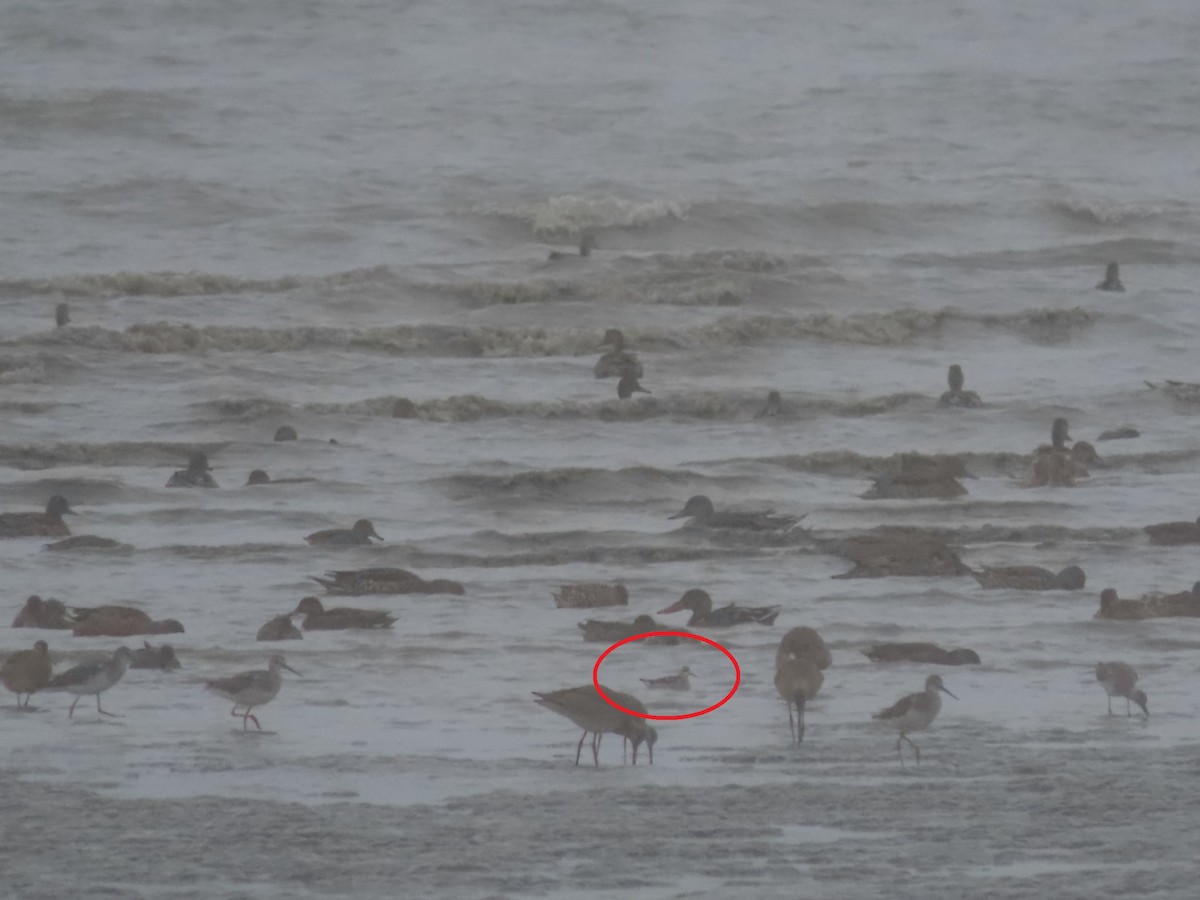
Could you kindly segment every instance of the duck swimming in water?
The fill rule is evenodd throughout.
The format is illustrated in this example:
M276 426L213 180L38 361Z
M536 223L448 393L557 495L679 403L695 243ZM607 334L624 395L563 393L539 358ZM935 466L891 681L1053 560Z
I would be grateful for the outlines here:
M202 452L196 452L190 456L187 469L174 472L167 482L165 487L184 487L217 488L218 484L211 474L211 468L208 462L206 454Z
M654 620L650 615L643 614L636 617L632 622L597 620L591 619L577 624L584 642L603 643L610 644L634 636L657 631L675 631L680 630ZM645 639L644 643L658 645L676 645L683 639L674 635L664 635Z
M972 391L964 391L964 372L959 364L954 364L949 367L948 374L948 380L949 390L941 395L938 401L938 406L942 408L976 408L983 405L979 395Z
M29 597L13 621L11 627L16 628L25 627L64 630L74 628L75 620L62 602L52 598L45 600L36 595Z
M1071 565L1056 573L1044 568L1035 566L985 567L971 573L981 586L988 589L1010 588L1014 589L1039 591L1052 590L1079 590L1084 588L1086 581L1085 572L1078 566Z
M0 513L0 538L37 537L62 537L70 535L70 530L61 517L66 514L74 514L66 499L60 495L54 495L49 499L44 512Z
M304 630L336 630L390 628L396 618L386 611L345 608L325 609L318 597L310 596L302 599L291 615L304 615L303 626Z
M613 348L601 355L594 368L595 378L624 377L627 371L631 371L635 381L644 374L642 365L634 353L626 349L623 334L619 329L611 328L606 331L601 345Z
M330 529L318 531L305 536L305 541L311 545L351 546L358 545L369 545L372 538L380 541L384 540L375 531L372 523L364 518L356 521L351 529Z
M772 390L768 393L765 405L756 415L757 418L766 417L774 417L779 416L782 412L782 399L779 390Z
M886 663L893 662L915 662L924 664L955 665L981 664L980 656L974 651L966 648L947 650L933 643L916 642L874 644L862 653L874 662Z
M1125 290L1119 276L1119 266L1117 262L1109 262L1107 266L1104 280L1096 285L1096 289L1111 292L1124 292Z
M691 518L690 526L708 528L737 529L759 531L786 531L795 526L803 517L777 515L770 511L745 512L737 511L717 512L710 499L703 495L696 495L689 498L682 510L667 519Z
M589 258L592 250L597 248L597 241L593 234L589 232L585 232L581 237L577 256L581 258ZM567 253L555 250L548 253L548 260L551 261L575 258L577 254Z
M773 625L781 610L781 606L757 607L739 607L733 604L714 610L712 597L703 589L690 589L675 603L659 612L660 615L686 610L693 612L687 623L688 627L725 627L750 623L768 626Z
M1178 521L1145 526L1143 530L1147 533L1152 544L1163 545L1179 545L1200 543L1200 518L1194 522Z
M376 567L358 570L328 571L323 577L311 576L313 580L325 587L328 594L346 596L412 594L444 594L461 595L466 592L462 584L445 579L427 580L405 569L389 567Z
M552 592L557 608L592 608L614 606L627 606L629 598L627 588L622 584L592 583L562 584L558 592Z
M650 394L651 392L640 385L637 374L631 369L627 369L622 375L617 387L617 391L618 399L630 399L634 393L638 392Z

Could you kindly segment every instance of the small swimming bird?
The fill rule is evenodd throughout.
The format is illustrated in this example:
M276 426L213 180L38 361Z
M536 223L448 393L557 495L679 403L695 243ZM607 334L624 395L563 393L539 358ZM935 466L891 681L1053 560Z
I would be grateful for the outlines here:
M1066 442L1074 440L1069 435L1068 419L1059 416L1052 422L1051 441L1050 445L1041 445L1035 449L1033 456L1033 472L1030 486L1074 486L1075 477L1087 477L1086 462L1098 460L1093 446L1084 442L1085 446L1078 451L1068 448Z
M305 541L312 545L346 546L361 545L369 545L372 538L382 541L382 537L377 534L372 523L364 518L356 521L350 529L330 529L318 531L305 536Z
M714 610L711 596L703 589L688 589L677 602L659 612L659 614L666 614L686 609L693 612L686 625L693 627L699 626L722 627L754 623L766 626L773 625L781 610L781 606L757 607L739 607L733 604Z
M304 630L336 630L390 628L396 618L385 611L350 608L337 608L326 610L318 598L311 596L302 599L291 615L304 615L303 626Z
M1179 545L1200 543L1200 518L1194 522L1178 521L1145 526L1143 530L1147 533L1152 544L1163 545Z
M38 639L31 650L19 651L11 655L0 667L0 683L17 695L17 709L31 710L30 701L32 694L46 686L52 677L52 663L49 656L47 642ZM22 692L26 695L24 704L20 701Z
M1114 261L1107 264L1104 280L1096 285L1096 289L1111 292L1124 292L1125 290L1119 276L1119 267L1118 263Z
M620 380L617 387L617 394L619 399L630 399L635 392L639 392L648 394L653 393L641 386L638 380L639 376L630 369L625 371L621 376Z
M1140 432L1135 428L1131 426L1120 426L1120 427L1102 432L1097 438L1098 441L1104 441L1130 439L1135 439L1141 436Z
M774 678L774 682L778 693L786 702L789 714L789 725L793 742L798 745L802 742L805 731L805 715L806 705L820 690L823 684L824 677L820 667L811 658L804 656L799 657L789 656L778 662ZM793 718L793 706L797 714Z
M460 583L444 579L427 580L403 568L377 567L357 570L326 571L325 577L311 576L312 580L322 585L329 594L349 596L408 594L445 594L462 595L466 591Z
M202 452L195 452L190 456L187 469L175 471L169 479L165 486L170 488L182 487L217 488L218 484L211 474L211 469L206 454Z
M295 428L289 425L282 425L275 432L272 440L276 442L293 441L299 439Z
M585 258L590 257L592 250L597 248L597 243L595 237L589 232L585 232L581 237L578 254L578 257ZM576 254L569 253L553 250L548 255L548 260L554 261L555 260L575 258Z
M767 396L766 402L764 406L755 416L759 418L764 417L775 417L780 415L782 411L782 401L780 392L777 390L770 390Z
M281 686L281 677L280 670L285 669L297 675L301 674L287 665L283 656L278 654L270 657L268 670L254 670L242 672L229 677L206 681L206 688L234 702L230 716L238 717L238 707L245 707L242 714L244 731L248 729L248 721L253 720L261 732L261 726L258 719L251 712L253 708L266 704L278 694Z
M875 477L873 486L860 496L864 499L950 499L967 494L967 490L957 479L961 477L973 477L966 471L963 459L956 457L929 457L916 454L905 454L900 457L899 472L885 472Z
M165 644L155 647L145 640L142 648L133 651L133 659L129 668L140 669L174 670L182 667L175 650L171 645Z
M1127 704L1127 716L1131 715L1130 700L1138 704L1147 719L1149 717L1148 699L1144 691L1135 688L1138 677L1137 672L1129 665L1123 662L1111 662L1109 663L1098 663L1095 668L1096 678L1105 689L1108 700L1108 715L1112 717L1111 700L1114 696L1126 698Z
M101 706L100 695L120 681L133 660L133 652L127 647L123 646L118 648L108 660L85 662L53 677L42 690L49 691L65 691L76 695L69 709L69 718L73 718L73 711L80 698L85 695L95 695L98 712L102 715L113 717L123 717L117 714L104 711Z
M656 631L673 631L677 630L668 625L656 622L651 615L641 614L631 622L598 620L590 619L577 625L581 631L584 642L612 643L630 637ZM681 642L681 638L674 635L664 635L645 639L645 643L655 645L675 645Z
M925 664L950 665L972 665L982 663L979 655L973 650L966 648L947 650L933 643L917 642L903 642L876 644L861 652L874 662L915 662Z
M170 619L156 621L143 611L131 607L115 605L107 605L94 608L79 608L74 610L77 620L73 630L74 636L99 636L122 637L153 634L184 633L184 628L178 620Z
M271 485L286 484L309 483L315 482L317 479L310 477L289 477L273 479L269 475L265 470L259 469L251 471L245 486Z
M979 395L972 391L964 391L964 372L959 364L954 364L949 367L948 374L948 380L949 390L941 395L938 401L938 406L942 408L976 408L982 405Z
M691 518L689 526L694 527L750 530L757 531L786 531L796 525L803 517L776 515L772 510L758 511L729 511L717 512L711 500L705 495L694 495L688 499L682 510L667 519Z
M649 688L682 691L690 690L690 677L692 673L689 667L684 666L675 674L651 679L643 678L639 679Z
M938 576L949 577L969 574L971 570L963 563L957 553L938 537L924 532L902 529L882 528L871 534L859 535L826 544L826 548L834 554L848 559L855 564L853 570L831 577L836 578L872 578L892 576Z
M256 634L256 641L298 640L303 638L302 632L295 625L292 619L292 614L277 616L263 625Z
M618 329L611 328L606 331L601 346L606 346L611 348L600 357L594 368L595 378L622 377L629 371L633 374L635 381L644 374L643 368L636 355L627 349L622 332Z
M1044 568L1035 566L985 567L970 573L981 586L987 589L1007 588L1038 591L1051 590L1078 590L1085 587L1086 577L1081 567L1073 565L1066 567L1057 573Z
M54 495L49 499L44 512L0 513L0 538L12 538L34 536L40 537L47 536L53 537L70 536L70 530L61 517L66 514L74 514L66 499L60 495Z
M127 551L133 548L113 539L92 535L77 535L44 545L45 550L57 552L68 552L80 550L118 550Z
M70 321L68 304L64 302L59 302L55 308L55 317L56 327L61 328L66 326Z
M628 605L628 592L623 584L592 583L562 584L558 592L552 592L557 608L590 608Z
M605 733L619 734L633 743L633 764L636 765L638 750L642 742L647 744L650 764L653 764L653 748L657 740L657 731L643 719L618 710L604 699L592 684L550 692L532 692L536 703L570 720L583 730L577 749L575 765L578 766L584 740L590 732L593 736L592 745L594 764L598 768L598 753L601 736ZM637 698L601 685L607 696L629 709L643 713L647 710Z
M29 597L24 605L12 622L12 628L24 627L65 630L73 628L75 624L74 617L69 614L67 608L62 602L52 598L45 600L36 595Z
M822 670L828 669L832 662L832 657L824 641L816 630L807 626L797 626L790 629L782 638L777 648L776 663L777 669L787 658L806 658L811 660Z
M920 749L907 735L912 732L926 730L940 712L942 705L940 691L958 699L944 686L941 675L933 674L926 679L924 691L907 695L891 706L873 715L873 718L899 731L896 747L903 767L902 741L907 741L914 751L918 765L920 761Z

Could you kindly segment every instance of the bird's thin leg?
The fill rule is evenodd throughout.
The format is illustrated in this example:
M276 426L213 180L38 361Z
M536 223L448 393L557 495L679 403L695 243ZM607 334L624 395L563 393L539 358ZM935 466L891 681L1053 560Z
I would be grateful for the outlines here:
M72 703L69 709L69 718L73 718L73 712L75 707L82 695L83 694L78 694L75 699Z
M261 726L258 719L251 712L252 707L247 707L245 715L247 719L254 721L258 730L261 731ZM244 721L244 727L245 725L245 719Z
M235 705L231 711L231 717L242 717L237 711L237 706Z
M596 732L593 736L592 746L594 762L594 766L598 769L598 755L600 739L600 733Z
M806 705L806 696L802 694L796 701L798 724L798 734L796 742L798 745L802 743L805 730L804 718Z
M914 751L917 764L919 765L920 761L920 750L918 746L907 737L907 735L902 735L905 741L907 741Z
M1127 709L1127 717L1131 717L1131 714L1130 701L1128 697L1126 697Z
M1107 699L1108 701L1108 715L1111 717L1113 714L1111 707L1111 695L1109 695Z
M792 704L789 700L787 703L787 707L789 715L789 727L791 739L793 743L797 743L796 736L796 732L792 708Z
M901 742L903 738L902 734L897 740L896 744L896 748L901 764L902 768L904 768L904 763L902 751L902 747Z
M577 746L577 753L575 763L578 767L583 744L588 734L588 733L585 729L582 734Z
M96 694L98 712L102 715L117 718L123 717L123 715L108 712L103 710L101 707L100 693Z

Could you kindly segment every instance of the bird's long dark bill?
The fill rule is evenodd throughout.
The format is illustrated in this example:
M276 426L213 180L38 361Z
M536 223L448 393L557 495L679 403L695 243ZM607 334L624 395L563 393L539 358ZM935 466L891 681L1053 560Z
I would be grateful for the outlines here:
M666 608L661 610L656 614L666 614L682 610L685 608L682 604L681 600Z
M943 686L938 689L943 691L955 699L959 699L953 693Z

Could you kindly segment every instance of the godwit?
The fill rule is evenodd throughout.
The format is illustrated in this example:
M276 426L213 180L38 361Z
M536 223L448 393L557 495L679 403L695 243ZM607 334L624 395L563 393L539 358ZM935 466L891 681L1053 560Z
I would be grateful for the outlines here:
M797 744L802 742L805 730L804 716L807 702L817 694L823 684L823 673L817 663L807 656L795 657L789 656L780 661L777 666L774 680L778 693L786 702L789 714L789 724L793 742ZM793 716L793 705L796 711L795 720Z
M244 731L248 729L248 720L254 720L257 728L261 731L261 726L256 716L250 712L253 708L267 703L278 694L281 684L280 669L285 669L299 675L297 671L287 665L282 655L272 655L269 660L268 670L254 670L242 672L226 678L211 680L206 682L207 688L233 701L234 705L230 715L237 718L239 706L246 708L242 715Z
M1129 665L1123 662L1098 663L1095 670L1097 679L1105 689L1108 699L1108 714L1112 717L1111 700L1113 696L1124 697L1127 702L1127 716L1131 715L1130 701L1137 703L1147 718L1149 717L1148 698L1144 691L1135 688L1138 677L1137 672Z
M52 674L52 663L49 656L47 642L40 640L35 642L32 650L19 651L11 655L0 667L0 683L17 695L17 709L31 710L30 701L32 693L42 689L50 681ZM26 695L24 704L21 703L21 693Z
M609 732L619 734L633 742L633 762L635 766L639 746L643 742L647 743L650 762L653 763L653 748L658 733L642 719L620 711L601 697L594 685L587 685L550 692L533 692L538 704L569 719L583 730L577 749L575 765L578 766L584 740L591 732L594 764L598 768L598 753L601 735ZM635 697L604 687L604 691L610 698L632 710L644 712L646 708Z
M92 694L96 696L97 709L100 714L112 717L122 716L105 711L101 707L100 694L119 682L132 662L133 654L129 648L122 646L117 649L109 660L82 663L52 678L43 689L47 691L64 691L77 695L69 708L69 718L73 717L74 708L82 696Z
M902 741L907 741L915 752L917 764L920 760L920 748L907 735L911 732L926 730L941 710L942 703L939 692L944 692L957 699L944 685L940 675L934 674L927 677L923 692L906 695L892 706L874 714L873 718L881 721L899 732L896 748L903 767Z

